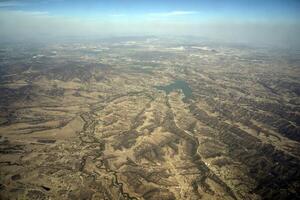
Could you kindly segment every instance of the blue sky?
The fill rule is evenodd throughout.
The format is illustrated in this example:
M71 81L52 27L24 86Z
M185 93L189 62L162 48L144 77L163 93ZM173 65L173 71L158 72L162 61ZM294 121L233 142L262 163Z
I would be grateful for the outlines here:
M146 0L61 0L0 0L0 37L33 38L43 35L47 35L55 37L73 35L120 35L124 34L131 35L148 34L152 35L159 34L172 34L208 36L225 40L236 40L250 42L263 42L276 43L299 42L300 28L300 0Z
M2 0L0 3L0 10L14 10L30 12L42 12L54 15L83 18L100 17L104 18L115 17L123 18L126 17L134 19L155 16L160 17L185 18L189 20L229 20L233 19L238 20L280 20L295 21L300 19L300 0L150 0L105 0L80 0Z

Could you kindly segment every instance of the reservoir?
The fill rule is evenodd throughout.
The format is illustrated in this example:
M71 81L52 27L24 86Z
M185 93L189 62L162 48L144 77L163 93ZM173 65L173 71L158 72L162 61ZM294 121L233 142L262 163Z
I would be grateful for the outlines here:
M188 83L182 80L175 80L175 81L167 85L163 86L156 86L155 88L159 90L162 90L166 92L166 94L168 94L173 91L176 90L181 89L185 97L184 100L191 98L192 98L192 91Z

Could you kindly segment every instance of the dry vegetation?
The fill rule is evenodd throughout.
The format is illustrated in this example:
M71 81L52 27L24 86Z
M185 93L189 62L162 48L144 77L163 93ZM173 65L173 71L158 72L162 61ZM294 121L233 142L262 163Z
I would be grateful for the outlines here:
M193 199L300 199L300 133L299 122L300 100L299 61L292 58L289 53L239 47L222 47L207 43L205 48L194 48L205 44L200 43L177 48L176 43L152 38L129 43L123 42L93 44L81 44L51 45L36 49L5 48L1 51L0 124L0 199ZM178 85L175 80L183 80ZM187 89L193 92L188 96Z

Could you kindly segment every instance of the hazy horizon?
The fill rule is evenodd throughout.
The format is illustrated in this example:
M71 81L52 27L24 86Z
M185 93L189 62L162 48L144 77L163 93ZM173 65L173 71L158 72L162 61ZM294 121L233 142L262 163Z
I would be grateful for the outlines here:
M88 1L75 1L63 0L43 1L29 0L25 1L11 0L2 0L0 3L0 36L2 41L38 40L57 39L65 37L96 37L119 36L163 35L178 36L186 35L199 36L222 41L281 46L285 46L300 47L300 20L299 15L300 2L292 0L284 1L280 0L270 1L249 1L245 0L239 1L234 0L222 1L170 1L166 0L162 1L123 1L115 0L107 2L90 0Z

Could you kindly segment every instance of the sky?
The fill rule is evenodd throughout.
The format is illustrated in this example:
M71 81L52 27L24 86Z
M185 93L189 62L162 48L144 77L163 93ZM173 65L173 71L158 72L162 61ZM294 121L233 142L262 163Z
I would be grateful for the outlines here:
M44 0L0 0L0 40L8 39L23 40L67 37L71 36L86 37L97 37L131 35L189 35L205 37L218 40L251 43L261 43L277 45L300 45L300 0L146 0Z

